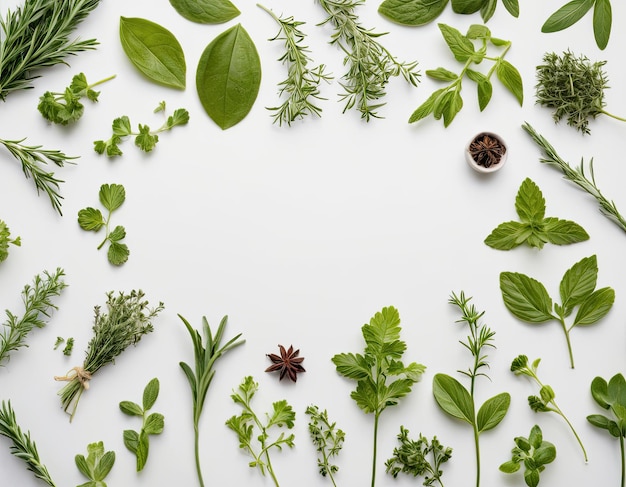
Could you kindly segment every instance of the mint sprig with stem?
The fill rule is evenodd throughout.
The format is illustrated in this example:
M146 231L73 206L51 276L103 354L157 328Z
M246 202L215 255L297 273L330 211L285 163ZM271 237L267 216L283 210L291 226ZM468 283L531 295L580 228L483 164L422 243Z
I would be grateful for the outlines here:
M499 470L505 473L514 473L520 470L521 466L524 465L524 478L525 482L528 487L537 487L540 481L540 473L544 471L546 465L554 461L557 453L555 445L543 439L543 433L538 425L534 425L531 429L528 439L522 436L514 437L515 446L511 451L512 455L511 460L505 462L500 465Z
M370 320L369 324L365 324L360 328L366 345L363 353L342 353L334 355L332 359L338 373L344 377L356 382L356 389L349 394L365 414L374 414L371 487L375 486L376 477L378 436L380 416L388 407L397 405L401 399L410 393L414 384L419 381L426 368L425 366L414 362L404 365L402 358L407 346L400 338L401 329L399 312L395 307L389 306L376 313Z
M440 22L438 26L447 45L456 60L464 65L458 74L443 67L426 71L426 75L435 80L449 83L446 87L435 90L409 117L409 123L413 123L432 115L437 120L443 119L444 127L448 127L463 107L462 86L465 78L476 83L479 108L481 112L485 109L491 100L493 91L492 79L494 74L504 87L514 95L521 107L523 103L523 82L519 71L508 61L504 59L512 45L511 41L503 40L492 36L491 32L485 25L472 24L465 35L456 29ZM485 61L491 61L492 65L486 73L477 70L472 67ZM498 55L488 55L488 51L491 46L501 50ZM478 48L473 42L478 41Z
M514 316L523 321L532 324L541 324L551 321L558 321L565 335L569 355L570 367L574 369L574 359L570 336L571 331L576 327L594 325L610 311L615 299L615 291L609 287L596 289L598 270L597 257L593 255L582 259L565 272L559 286L561 304L554 302L542 283L522 273L510 272L501 272L500 277L500 288L505 306ZM570 325L565 321L572 313L577 310Z
M271 412L265 414L265 423L252 407L251 402L258 389L258 383L254 381L253 376L246 376L239 386L237 391L233 391L231 397L235 403L241 406L242 410L241 415L234 415L226 421L226 426L236 433L239 441L239 447L248 452L254 459L248 463L250 468L258 468L262 475L269 474L275 486L279 487L278 479L271 462L270 451L275 450L282 451L283 447L294 448L295 434L282 431L275 437L270 436L270 430L285 427L290 430L294 427L296 417L292 406L285 400L280 400L273 403Z
M540 387L539 396L534 395L528 396L528 403L530 408L535 412L553 412L560 416L566 423L574 435L582 451L586 463L588 460L588 456L581 439L572 424L557 404L555 400L555 393L552 387L543 383L539 378L537 371L541 359L539 358L529 364L527 355L520 355L512 361L510 369L515 375L524 375L530 378Z
M345 435L344 431L336 427L336 423L331 421L326 410L320 411L319 407L315 405L309 405L305 412L310 418L308 425L308 429L313 443L316 447L319 456L317 462L319 473L324 477L329 477L334 487L336 486L334 475L340 468L336 465L331 463L331 459L338 455L343 446Z
M480 485L481 466L479 437L481 433L493 429L504 419L510 404L510 394L506 392L500 393L486 400L477 411L476 396L475 392L476 382L479 377L489 378L485 371L489 366L485 348L495 348L494 342L495 332L481 321L485 311L479 312L475 306L469 302L472 298L467 298L462 290L459 294L453 293L448 301L460 309L462 316L457 322L468 324L470 334L465 342L460 343L473 355L473 363L466 371L458 370L471 381L469 390L453 377L447 374L439 373L434 376L433 383L433 394L438 405L444 412L453 417L467 423L472 427L475 447L476 473L476 487Z

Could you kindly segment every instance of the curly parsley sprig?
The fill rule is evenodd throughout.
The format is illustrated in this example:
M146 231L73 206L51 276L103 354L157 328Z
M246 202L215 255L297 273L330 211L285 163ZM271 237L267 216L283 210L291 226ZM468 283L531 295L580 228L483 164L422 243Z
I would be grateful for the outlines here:
M21 246L21 239L19 236L11 239L11 234L8 226L4 221L0 220L0 262L1 262L7 259L9 252L9 245L11 244L17 246Z

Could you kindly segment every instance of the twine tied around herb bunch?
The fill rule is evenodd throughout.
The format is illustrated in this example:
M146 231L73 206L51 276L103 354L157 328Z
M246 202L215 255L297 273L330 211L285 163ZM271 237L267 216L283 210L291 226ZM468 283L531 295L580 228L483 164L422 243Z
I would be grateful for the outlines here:
M75 366L64 376L54 376L54 380L59 381L70 381L77 380L84 390L89 389L89 382L92 377L91 373L80 366Z

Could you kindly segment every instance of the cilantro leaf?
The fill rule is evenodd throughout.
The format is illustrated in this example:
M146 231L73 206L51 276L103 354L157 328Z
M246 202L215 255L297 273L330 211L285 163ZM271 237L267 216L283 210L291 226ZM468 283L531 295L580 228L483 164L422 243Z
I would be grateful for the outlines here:
M149 152L154 149L159 140L158 135L151 133L149 126L145 125L139 124L139 133L135 139L135 145L139 147L143 152Z
M21 246L21 241L20 236L13 239L11 237L10 231L6 223L0 220L0 262L4 261L8 257L8 253L9 244L12 244L16 246Z

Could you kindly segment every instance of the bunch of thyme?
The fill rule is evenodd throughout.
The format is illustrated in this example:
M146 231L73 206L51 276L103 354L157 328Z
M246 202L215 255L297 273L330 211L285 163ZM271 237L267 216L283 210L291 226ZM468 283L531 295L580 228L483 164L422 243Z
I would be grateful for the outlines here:
M98 42L94 39L83 40L70 39L70 35L81 21L94 9L98 6L100 0L26 0L22 6L6 13L4 19L0 19L0 26L3 34L0 43L0 99L4 100L9 93L31 87L31 81L38 77L32 73L38 69L64 63L67 56L95 48Z
M55 380L68 382L59 392L64 410L70 414L70 422L73 418L79 401L83 391L89 388L89 381L98 370L111 362L131 345L136 345L144 335L153 331L151 320L163 309L163 302L154 308L150 308L148 301L144 300L145 294L140 290L133 290L127 294L120 292L116 295L112 292L107 293L106 307L108 312L102 312L100 306L94 307L95 315L93 329L94 335L88 344L84 363L71 369L67 375L60 377L55 375Z
M376 111L385 103L370 103L385 97L385 89L390 77L402 75L405 80L413 86L417 86L420 74L416 69L418 62L399 62L377 39L387 33L377 33L360 25L355 11L356 7L364 4L364 0L317 0L329 16L320 25L331 23L336 29L329 42L336 45L345 53L344 64L348 66L348 70L342 78L344 80L341 84L345 92L340 99L346 103L343 112L355 107L361 112L361 117L368 121L372 118L381 118Z
M8 357L11 352L26 346L26 338L31 329L44 327L46 323L42 317L49 317L52 310L57 308L52 302L52 298L59 295L66 285L63 279L64 271L59 268L52 274L47 271L35 276L33 284L24 286L22 293L22 299L24 306L24 313L21 318L7 310L7 318L0 333L0 365Z
M320 95L319 86L322 80L329 82L332 78L324 73L326 67L323 63L311 69L308 65L312 60L308 55L309 49L301 44L306 36L299 28L305 22L297 21L292 17L285 18L279 17L262 5L256 4L271 15L274 20L279 24L280 30L271 40L284 40L285 52L278 60L287 65L288 73L287 78L279 84L279 95L286 95L286 99L280 106L267 108L274 113L274 123L278 122L280 126L284 122L290 126L292 122L309 114L321 115L322 109L313 103L313 99L324 100Z

